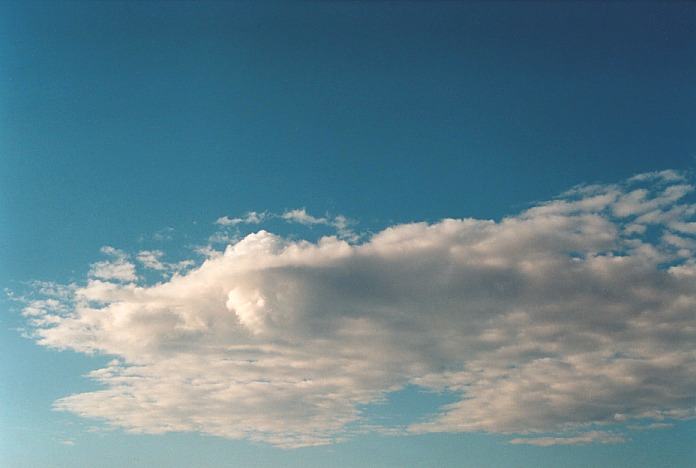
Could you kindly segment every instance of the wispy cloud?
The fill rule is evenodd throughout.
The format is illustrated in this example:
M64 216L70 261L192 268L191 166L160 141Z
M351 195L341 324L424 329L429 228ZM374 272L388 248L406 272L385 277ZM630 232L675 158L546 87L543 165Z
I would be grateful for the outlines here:
M316 216L307 212L305 208L298 208L285 211L279 214L266 211L262 212L251 211L241 217L234 217L224 216L217 219L215 224L224 228L235 228L242 225L258 225L267 221L279 219L289 223L294 223L306 226L325 226L331 228L335 231L337 237L352 242L357 242L361 237L351 228L355 223L343 215L331 216ZM208 240L212 243L229 243L239 241L239 231L230 232L224 229L213 234Z
M282 214L282 218L287 221L295 222L300 224L309 225L321 224L326 225L330 224L330 222L327 218L323 217L316 217L308 214L304 208L300 209L296 209L288 211Z
M609 431L569 433L568 428L621 425L631 421L662 421L694 417L696 305L694 242L683 226L691 223L696 206L684 200L693 187L680 175L639 176L623 183L577 187L560 197L501 220L455 219L392 226L359 243L328 235L315 242L289 239L261 230L239 239L184 273L155 284L144 283L129 266L117 274L95 274L119 269L93 265L88 280L49 306L27 304L37 342L44 346L119 357L90 376L105 386L100 390L70 395L55 402L55 407L135 432L195 431L232 438L247 438L287 447L328 443L345 437L351 428L371 425L358 408L408 384L461 395L459 400L443 407L432 419L408 426L408 433L479 431L526 435L511 442L541 445L621 442L623 436ZM317 217L298 209L286 213L286 221L342 226L339 218ZM162 262L160 253L140 253L139 263L157 270ZM125 252L107 251L112 263L129 263Z
M592 431L576 435L564 437L550 437L528 438L516 438L511 440L510 443L515 444L524 444L545 447L557 445L585 445L594 443L607 444L625 443L625 438L620 434L610 432L598 431Z
M171 227L166 227L157 231L152 235L152 239L160 242L173 240L175 230Z
M333 217L316 217L308 214L304 208L286 211L280 217L286 221L310 226L315 225L322 225L331 227L335 229L338 237L345 240L352 242L359 240L360 236L355 233L351 228L352 222L344 216L340 215Z
M644 431L651 430L668 429L674 427L674 424L670 423L664 423L656 422L654 423L645 424L639 425L628 425L627 428L633 430Z
M216 220L216 224L223 226L235 226L241 224L259 224L263 222L267 217L268 213L264 212L258 213L260 212L251 211L242 217L238 217L232 218L225 216L221 217Z
M128 255L124 252L109 246L104 246L101 250L102 253L110 257L110 260L100 261L92 264L90 269L89 276L95 278L106 280L114 280L130 282L135 281L137 277L134 264L128 261Z
M175 272L179 272L195 264L194 260L185 260L177 262L165 262L161 259L164 257L164 252L157 250L145 250L138 252L136 258L138 261L144 268L161 272L165 274Z

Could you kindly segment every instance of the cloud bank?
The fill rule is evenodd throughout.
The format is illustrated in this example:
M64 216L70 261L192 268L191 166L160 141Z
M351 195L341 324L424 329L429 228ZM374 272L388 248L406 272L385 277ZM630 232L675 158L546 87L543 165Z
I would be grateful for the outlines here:
M25 310L38 345L114 356L112 363L89 374L103 389L62 397L54 407L134 432L194 431L230 438L244 438L286 447L331 443L372 425L360 408L410 384L460 396L428 419L412 423L402 432L486 432L529 436L511 441L539 445L621 442L622 435L601 428L695 417L696 373L696 222L692 221L696 206L683 200L693 188L681 173L665 171L639 175L623 183L576 187L561 196L500 220L456 219L390 226L358 244L330 235L315 242L290 240L260 229L185 272L175 272L163 282L143 285L125 254L109 251L118 267L95 264L87 283L66 288L43 288L44 297L30 302ZM163 270L160 252L138 255L141 265ZM318 220L302 210L286 214L300 223Z

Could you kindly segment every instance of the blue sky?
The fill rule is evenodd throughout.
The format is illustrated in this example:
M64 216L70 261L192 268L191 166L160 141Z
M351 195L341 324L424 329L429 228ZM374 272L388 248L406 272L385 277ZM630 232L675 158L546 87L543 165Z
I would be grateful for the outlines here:
M690 3L551 2L297 2L157 3L5 2L0 8L0 285L15 296L3 299L0 329L2 351L0 463L13 466L326 466L690 466L696 456L692 447L696 426L688 416L694 356L683 336L617 332L647 309L656 311L650 330L693 324L693 313L655 291L690 299L692 175L696 153L696 9ZM155 429L135 417L143 408L124 403L112 380L136 366L151 379L126 385L128 394L183 398L166 392L176 379L205 378L218 384L249 371L228 398L241 410L222 425L194 408L177 411L163 403L149 416L153 426L174 428L166 434L131 434ZM566 410L548 416L543 401L527 405L534 414L512 418L526 406L490 397L490 391L509 387L524 399L523 381L494 374L503 361L546 389L559 384L567 365L576 366L570 376L607 383L594 393L598 409L556 403ZM259 352L281 340L280 367L224 368L199 375L201 363L221 358L201 351L241 343L255 350L249 360L266 365ZM143 317L152 310L177 310L175 332L162 331L171 316L148 316L154 328L103 322L87 334L96 299L107 314ZM518 318L514 312L531 314L525 330L548 347L511 355L497 340L525 344L502 321ZM567 292L577 310L555 305L551 280L569 269L549 267L574 257L583 263ZM50 299L35 281L67 286L56 299L65 309L26 314L32 301ZM201 292L201 284L227 288L220 305L240 328L225 334L226 318L206 315L217 296ZM288 400L245 401L241 395L260 381L288 392ZM608 261L610 252L635 268L601 278L597 262ZM579 329L619 344L599 348L615 357L593 356ZM555 339L535 334L542 326L559 327L576 347L558 350ZM509 442L526 438L565 438L566 444L543 446ZM472 377L473 366L501 380L491 390ZM105 413L104 387L124 406L120 414ZM206 389L191 388L199 408L218 399ZM316 251L302 245L335 233L336 242ZM465 330L478 328L488 344L471 344ZM100 383L84 375L108 367L112 375ZM187 358L192 374L178 375L164 365L187 369L174 356ZM684 396L659 393L668 377ZM655 360L659 354L675 358L668 373ZM642 385L617 388L618 372ZM578 184L597 184L591 189L555 198ZM526 283L526 264L546 281ZM286 449L289 440L329 444ZM324 354L327 368L301 367ZM57 412L51 406L68 395L78 395ZM573 402L591 390L565 389ZM456 406L469 391L476 408ZM606 311L616 322L602 322L591 310ZM474 218L475 223L441 223L444 218ZM128 287L135 284L147 291L136 300ZM672 426L653 430L630 429L655 423ZM529 310L556 310L555 320ZM607 423L609 408L626 415ZM493 418L494 408L504 409L509 419ZM175 270L190 280L170 283ZM650 298L619 291L654 291ZM283 373L297 365L308 375ZM54 316L53 326L31 321ZM645 395L647 382L657 383L655 392ZM365 357L349 357L364 344ZM220 252L245 238L236 251ZM322 383L303 391L302 381ZM502 263L520 255L515 268ZM637 374L639 362L653 371ZM295 245L297 258L282 253ZM94 285L115 284L110 293ZM280 421L275 427L257 414ZM527 434L516 420L528 420Z

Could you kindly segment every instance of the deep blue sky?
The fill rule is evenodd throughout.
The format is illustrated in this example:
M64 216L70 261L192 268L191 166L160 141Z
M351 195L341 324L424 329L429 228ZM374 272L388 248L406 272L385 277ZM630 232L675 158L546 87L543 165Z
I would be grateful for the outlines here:
M33 279L64 281L80 279L102 245L138 249L139 240L169 226L190 245L209 232L218 216L303 207L314 213L343 213L369 229L406 221L462 217L499 218L582 182L613 182L640 172L670 168L691 171L696 153L696 7L690 2L510 2L284 2L202 3L166 2L5 2L0 5L0 286L14 288ZM490 466L567 466L566 448L544 449L501 445L475 435L423 436L416 441L387 439L378 450L369 439L331 448L286 453L245 443L180 436L138 439L118 434L119 443L134 444L144 467L165 459L168 467L181 460L167 440L209 456L211 466L228 456L228 446L240 452L240 467L258 456L306 466L320 465L332 453L344 459L347 466L405 466L403 451L415 450L413 461L437 454L455 465L458 454L471 452L479 467L491 455ZM3 304L2 332L3 374L0 399L12 402L0 418L0 438L17 443L8 460L22 467L20 452L31 453L29 466L71 466L72 455L96 461L105 453L97 446L57 446L51 437L10 434L21 421L49 432L70 418L50 412L50 401L86 385L78 376L94 367L86 358L38 349L11 329L17 321ZM680 466L690 433L674 429L668 441L662 433L624 446L573 449L579 464L653 466L682 453L663 466ZM8 355L19 356L23 363L9 362ZM123 458L114 458L113 466L124 466Z

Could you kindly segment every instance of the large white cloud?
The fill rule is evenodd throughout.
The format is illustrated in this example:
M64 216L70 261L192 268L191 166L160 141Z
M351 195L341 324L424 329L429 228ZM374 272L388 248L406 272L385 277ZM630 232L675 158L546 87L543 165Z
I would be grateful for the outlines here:
M634 421L693 418L696 392L696 263L690 225L695 206L682 200L692 188L678 172L642 174L621 184L584 186L498 222L473 219L447 219L434 224L418 223L391 226L359 244L328 236L316 242L289 240L262 230L249 235L185 273L175 273L163 283L137 284L134 272L117 275L118 283L96 273L87 283L26 305L39 345L115 356L109 366L90 375L104 385L102 390L68 396L56 402L56 407L136 432L196 431L233 438L248 438L288 447L327 443L373 426L358 408L410 384L461 396L428 420L412 424L403 432L480 431L514 434L547 433L551 435L512 441L542 445L622 441L624 436L598 428ZM160 256L139 258L146 265Z

